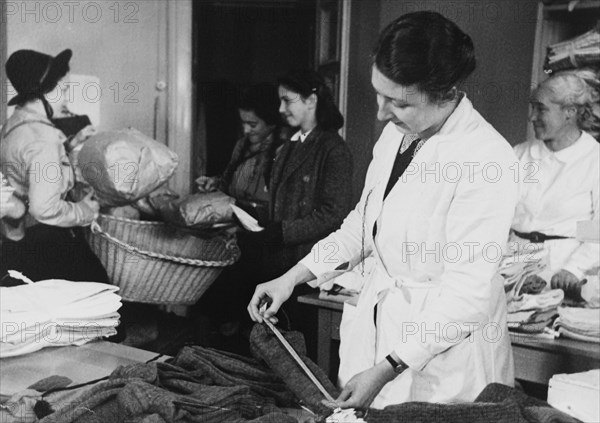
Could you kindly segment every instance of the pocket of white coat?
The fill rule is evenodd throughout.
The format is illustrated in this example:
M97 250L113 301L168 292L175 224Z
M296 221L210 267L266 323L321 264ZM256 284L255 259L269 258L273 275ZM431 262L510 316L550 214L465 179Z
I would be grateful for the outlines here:
M342 317L339 328L340 342L339 352L340 362L340 366L338 374L338 382L339 386L344 386L352 376L356 374L358 369L363 370L363 359L362 354L357 354L356 333L361 331L355 329L355 325L358 315L357 306L348 303L344 303Z
M429 301L439 293L439 288L435 287L427 288L410 288L398 286L391 289L386 296L382 304L378 318L378 325L381 333L392 333L396 334L404 339L408 336L416 336L421 337L419 324L417 319L427 306ZM381 348L394 348L397 339L387 340L382 340ZM388 346L386 342L392 342Z
M343 306L343 311L339 330L341 339L345 339L344 338L343 334L347 333L348 328L351 328L352 324L355 320L357 315L357 306L351 304L344 301Z

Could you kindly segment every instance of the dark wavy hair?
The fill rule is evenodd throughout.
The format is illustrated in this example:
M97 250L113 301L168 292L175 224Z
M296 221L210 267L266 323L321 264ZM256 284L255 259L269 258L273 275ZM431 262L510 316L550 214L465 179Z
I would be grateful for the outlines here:
M431 101L444 101L450 99L453 95L452 89L467 78L475 70L476 62L472 39L453 22L436 12L422 11L403 15L388 25L382 32L373 54L373 63L382 74L395 83L405 86L414 86L428 95Z
M278 78L278 84L288 90L292 92L300 94L304 99L308 98L311 94L315 94L317 98L316 118L318 126L327 131L336 131L342 127L344 123L344 119L335 102L331 91L327 85L323 77L318 73L314 71L306 69L300 70L292 70L285 75Z
M238 105L238 109L254 112L259 118L263 120L269 125L275 125L280 126L282 122L279 112L279 100L277 86L267 83L262 83L251 86L242 91Z

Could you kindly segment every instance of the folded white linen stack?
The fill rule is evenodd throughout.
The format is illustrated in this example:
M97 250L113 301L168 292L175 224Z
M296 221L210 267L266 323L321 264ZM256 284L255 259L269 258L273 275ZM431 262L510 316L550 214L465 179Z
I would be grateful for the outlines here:
M30 353L49 346L82 345L97 338L115 335L119 320L118 310L121 306L121 297L115 293L119 288L112 285L93 282L75 282L63 280L46 280L19 286L0 288L0 358L8 357Z
M558 309L559 316L554 323L554 327L562 336L573 339L596 343L600 343L600 310L596 308L586 308L562 307Z

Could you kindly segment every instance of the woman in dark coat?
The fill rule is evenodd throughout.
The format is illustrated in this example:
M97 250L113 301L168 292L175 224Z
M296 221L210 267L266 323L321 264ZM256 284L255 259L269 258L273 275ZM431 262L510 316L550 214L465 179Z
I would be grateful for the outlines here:
M280 112L289 125L298 130L283 146L274 164L269 190L271 194L270 211L270 222L266 226L264 233L252 234L254 241L263 246L263 258L262 275L265 280L286 271L309 252L312 246L327 233L338 228L351 208L352 194L352 157L347 145L337 132L345 122L333 100L332 93L321 76L312 70L292 71L279 79Z
M198 192L210 192L218 189L234 198L239 206L247 210L254 216L264 220L268 215L268 205L270 198L268 187L276 152L288 135L288 129L283 123L278 111L279 102L277 85L264 83L252 86L243 91L238 106L238 110L243 133L243 137L236 143L230 160L222 175L214 177L202 176L196 180Z
M270 201L268 220L259 222L265 229L260 232L241 232L238 237L242 255L240 261L229 270L227 289L228 295L226 310L222 309L224 320L233 321L246 317L245 308L257 284L271 279L285 272L309 252L312 246L325 235L337 229L351 209L352 193L352 157L347 145L337 132L342 127L344 120L333 100L332 92L318 73L309 70L291 71L279 79L280 114L297 132L284 142L276 157L271 174L269 187ZM290 301L286 310L292 328L306 331L309 324L307 316L303 316L294 301ZM297 296L305 292L296 291Z

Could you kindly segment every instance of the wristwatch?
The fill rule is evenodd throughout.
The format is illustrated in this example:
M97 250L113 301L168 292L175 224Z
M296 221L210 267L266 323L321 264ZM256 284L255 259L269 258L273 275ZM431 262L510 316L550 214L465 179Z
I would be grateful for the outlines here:
M385 357L386 359L391 365L395 373L400 374L410 367L409 366L401 360L398 360L398 361L393 358L391 354L390 354Z

